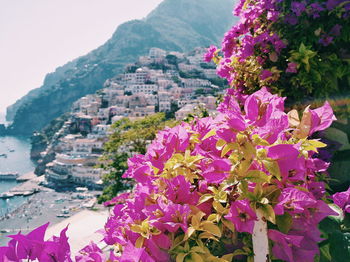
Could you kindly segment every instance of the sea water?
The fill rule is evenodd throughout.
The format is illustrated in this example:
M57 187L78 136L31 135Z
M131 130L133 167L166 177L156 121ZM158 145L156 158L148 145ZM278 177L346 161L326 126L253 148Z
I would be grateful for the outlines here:
M30 140L27 138L7 136L3 137L0 136L0 172L17 172L21 175L33 171L35 167L33 162L30 159ZM24 197L15 197L8 199L0 199L0 217L24 203L25 199ZM19 184L15 181L0 181L0 194L7 191L12 188Z

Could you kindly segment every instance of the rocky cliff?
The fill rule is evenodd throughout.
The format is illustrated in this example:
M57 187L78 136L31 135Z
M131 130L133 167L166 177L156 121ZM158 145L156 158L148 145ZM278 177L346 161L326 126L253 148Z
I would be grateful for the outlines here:
M66 112L74 101L87 94L92 93L101 88L105 80L122 71L126 64L133 62L140 56L146 54L152 46L166 50L187 52L195 47L219 43L224 32L235 22L231 12L235 0L165 0L143 20L135 20L127 22L119 26L114 34L105 44L86 55L76 59L59 68L53 73L47 75L43 86L32 91L7 109L7 119L14 122L7 131L15 135L29 135L34 131L38 131L55 118Z

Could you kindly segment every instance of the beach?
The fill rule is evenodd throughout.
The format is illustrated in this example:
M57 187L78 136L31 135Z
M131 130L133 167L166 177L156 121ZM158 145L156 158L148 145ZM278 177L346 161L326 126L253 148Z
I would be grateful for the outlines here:
M79 193L65 192L56 192L50 189L47 188L27 198L24 203L14 210L9 213L4 217L0 218L0 246L4 245L10 240L5 236L15 234L19 232L26 233L50 221L50 226L57 224L77 214L82 211L93 207L94 210L104 210L103 206L94 204L95 201L94 192Z

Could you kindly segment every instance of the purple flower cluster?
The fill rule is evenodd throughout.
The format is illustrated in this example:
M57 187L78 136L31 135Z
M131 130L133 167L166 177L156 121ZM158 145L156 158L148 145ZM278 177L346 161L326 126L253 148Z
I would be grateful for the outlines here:
M39 227L26 235L19 233L18 234L9 236L11 239L6 247L0 247L0 260L5 262L10 261L20 261L24 260L33 261L35 260L48 262L50 261L54 262L57 261L68 262L72 261L70 257L70 248L66 234L68 227L62 230L59 237L55 237L55 236L45 242L44 239L45 233L49 223Z
M285 77L292 78L298 75L303 68L299 68L300 61L294 61L285 56L286 54L300 47L301 42L295 47L295 39L289 39L287 31L296 29L291 27L311 23L320 23L320 27L314 32L316 41L310 40L313 45L318 42L315 48L326 47L334 43L339 37L341 33L341 25L337 24L330 28L328 24L325 26L320 18L324 19L329 16L334 16L334 9L344 8L342 19L346 19L350 11L350 4L342 0L314 1L297 0L289 2L287 1L276 1L260 0L256 1L240 0L234 10L234 15L239 16L241 20L235 25L225 34L220 51L213 47L210 48L205 56L206 61L213 57L214 51L216 55L214 61L218 65L217 72L219 76L227 79L231 86L240 92L249 93L258 89L257 87L271 86L281 79L281 74L286 73ZM291 62L285 63L286 59ZM222 57L217 56L220 53Z
M290 216L292 220L289 231L282 233L275 230L269 230L269 237L274 243L273 252L276 257L288 261L296 261L302 257L306 261L311 261L318 252L317 242L321 240L317 225L325 216L337 214L322 200L325 192L323 182L318 181L317 173L325 171L328 165L320 159L315 158L315 152L310 145L319 145L317 141L305 139L316 131L327 128L335 118L328 104L314 110L307 109L304 113L309 125L305 126L305 118L298 127L291 126L284 110L284 99L269 93L265 88L246 98L241 106L234 96L228 95L218 109L221 113L215 117L197 119L191 124L183 123L178 126L161 131L149 147L145 155L137 155L129 160L129 168L123 177L134 178L138 182L131 196L126 194L123 203L115 205L113 212L105 226L105 242L110 245L117 245L121 254L118 261L134 261L135 254L143 261L168 261L180 254L173 251L175 246L181 244L173 240L178 239L186 246L191 237L196 240L206 238L228 239L232 231L252 234L257 215L257 195L253 196L258 186L262 192L269 192L273 187L278 197L274 200L266 194L266 206L271 206L273 216ZM248 192L242 192L239 188L248 185ZM226 229L222 219L233 225ZM233 250L237 243L231 243L228 250ZM205 256L212 256L211 252L206 250Z
M345 213L350 213L350 186L349 189L347 191L335 193L332 197L335 204L339 206Z

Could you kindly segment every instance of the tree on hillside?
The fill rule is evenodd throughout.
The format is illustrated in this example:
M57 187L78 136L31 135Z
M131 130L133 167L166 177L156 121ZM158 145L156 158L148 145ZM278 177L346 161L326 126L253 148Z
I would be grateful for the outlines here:
M118 194L118 192L131 188L134 184L130 180L121 178L127 167L127 159L132 155L136 153L145 154L147 145L155 138L157 132L163 129L167 126L174 126L176 122L175 120L167 120L164 113L158 113L135 121L128 118L124 118L116 122L112 125L113 133L109 138L109 140L105 145L105 152L101 160L101 166L109 172L102 178L106 186L105 187L103 193L99 198L99 202L103 202L109 200Z

